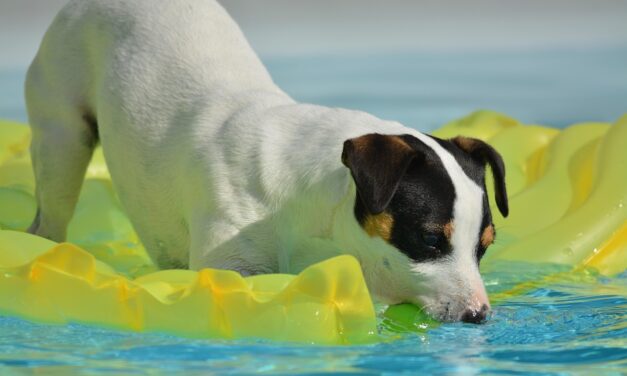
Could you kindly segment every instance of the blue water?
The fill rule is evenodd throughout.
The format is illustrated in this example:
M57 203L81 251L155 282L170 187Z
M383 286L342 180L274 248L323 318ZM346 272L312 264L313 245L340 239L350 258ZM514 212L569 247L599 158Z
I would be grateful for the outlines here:
M627 272L614 278L594 277L555 280L494 304L492 316L486 325L446 324L425 334L410 334L375 345L340 347L319 347L256 341L193 340L166 335L128 333L75 324L59 326L37 324L0 315L0 374L31 372L65 374L80 372L87 374L248 374L252 373L317 374L327 373L376 374L396 372L431 374L542 374L620 375L627 373ZM563 127L581 121L612 121L627 111L627 47L592 51L558 51L380 55L344 57L336 56L265 59L277 83L297 99L308 102L366 110L384 118L397 120L426 132L481 107L501 111L522 121ZM523 281L540 279L548 270L533 266L496 264L485 267L484 279L491 295L504 291ZM0 117L26 121L22 93L24 66L0 72Z

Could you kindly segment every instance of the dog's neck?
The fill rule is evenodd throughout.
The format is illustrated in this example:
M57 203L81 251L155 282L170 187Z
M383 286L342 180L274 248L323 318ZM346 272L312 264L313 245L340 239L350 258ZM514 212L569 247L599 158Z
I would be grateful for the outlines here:
M299 215L311 217L310 226L306 229L312 231L301 238L304 242L282 251L279 255L279 270L285 273L298 273L307 266L335 256L348 254L354 256L361 265L369 290L376 300L390 304L402 301L402 286L411 285L401 280L407 273L398 274L393 272L408 267L407 259L382 238L369 235L356 219L354 211L356 196L356 188L348 169L343 166L329 173L329 179L318 188L335 193L316 196L329 198L325 203L309 195L302 196L301 201L312 201L308 204L301 202ZM395 299L391 291L398 292L399 297Z
M258 153L262 162L256 165L255 184L263 188L263 198L271 231L279 231L281 249L277 250L275 244L268 244L264 251L270 259L276 257L278 271L282 273L296 273L310 265L338 255L347 254L354 256L360 263L371 292L375 295L390 295L390 286L410 285L406 283L399 283L393 271L408 266L407 259L383 239L371 236L362 228L355 216L356 188L349 169L341 162L343 144L345 140L370 133L393 134L403 134L416 132L395 122L384 121L363 112L297 103L286 96L274 92L272 96L260 95L247 95L245 103L240 101L227 121L242 125L242 130L249 130L242 138L254 138L252 145L259 145ZM232 147L245 152L246 141ZM273 132L251 133L259 129L267 129ZM253 121L260 124L254 127L244 126ZM403 292L398 288L399 295Z

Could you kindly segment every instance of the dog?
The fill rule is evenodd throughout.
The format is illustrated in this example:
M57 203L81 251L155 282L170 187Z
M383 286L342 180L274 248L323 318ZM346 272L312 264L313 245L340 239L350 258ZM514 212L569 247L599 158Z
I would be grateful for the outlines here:
M36 181L37 214L28 232L56 241L63 242L94 147L101 144L115 190L149 255L160 268L216 268L234 270L246 276L267 273L297 273L309 265L343 253L353 255L360 263L372 297L389 305L409 301L441 321L483 322L491 307L479 272L479 262L495 235L484 179L487 164L493 172L497 207L505 217L508 213L504 163L498 153L484 142L470 138L437 139L395 122L382 120L363 112L298 103L277 87L237 25L219 3L212 0L70 0L51 24L27 73L25 93L32 134L31 154Z

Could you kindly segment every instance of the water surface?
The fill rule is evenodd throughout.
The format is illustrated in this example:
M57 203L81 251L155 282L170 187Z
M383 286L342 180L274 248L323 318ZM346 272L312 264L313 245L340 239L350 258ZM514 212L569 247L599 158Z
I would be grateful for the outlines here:
M627 273L615 278L585 278L581 281L559 281L498 302L488 323L484 325L462 324L445 324L425 334L405 334L399 338L375 345L332 347L286 344L249 340L232 341L214 340L194 340L167 335L128 333L75 324L62 326L35 324L18 319L0 316L0 372L34 370L64 374L79 370L87 374L207 374L292 373L315 374L327 373L376 374L399 371L427 374L543 374L620 375L627 372ZM491 293L502 291L518 281L506 277L507 273L486 273L485 280Z

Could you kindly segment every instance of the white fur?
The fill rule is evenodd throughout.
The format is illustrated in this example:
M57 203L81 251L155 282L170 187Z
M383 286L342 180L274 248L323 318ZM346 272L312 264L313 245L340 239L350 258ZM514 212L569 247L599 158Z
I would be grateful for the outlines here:
M453 212L453 230L451 244L454 251L451 258L444 262L417 264L411 269L417 273L431 276L437 280L427 296L423 295L419 302L433 308L434 312L442 312L444 304L448 305L447 314L457 315L468 307L474 311L480 311L482 305L490 306L479 271L475 248L478 242L482 217L483 190L463 172L461 167L452 155L432 139L423 135L417 135L419 139L433 149L440 158L454 185L456 196ZM457 316L450 319L458 319Z
M444 317L444 305L454 302L456 316L464 309L487 301L471 248L476 243L481 210L481 189L468 178L450 154L425 135L394 122L383 121L365 113L297 103L276 86L234 22L217 2L206 0L79 0L68 3L51 26L28 73L26 92L29 116L33 129L33 155L40 212L31 231L61 241L73 210L95 137L86 125L85 114L97 119L100 140L115 189L150 256L163 265L188 265L193 269L208 267L235 269L245 274L277 272L296 273L308 265L339 254L353 254L360 260L371 292L386 302L413 301L423 304L434 314ZM381 239L369 237L354 219L355 187L348 169L340 163L343 140L374 132L386 134L413 134L435 150L452 178L457 195L455 206L454 257L449 261L413 265L407 257Z

